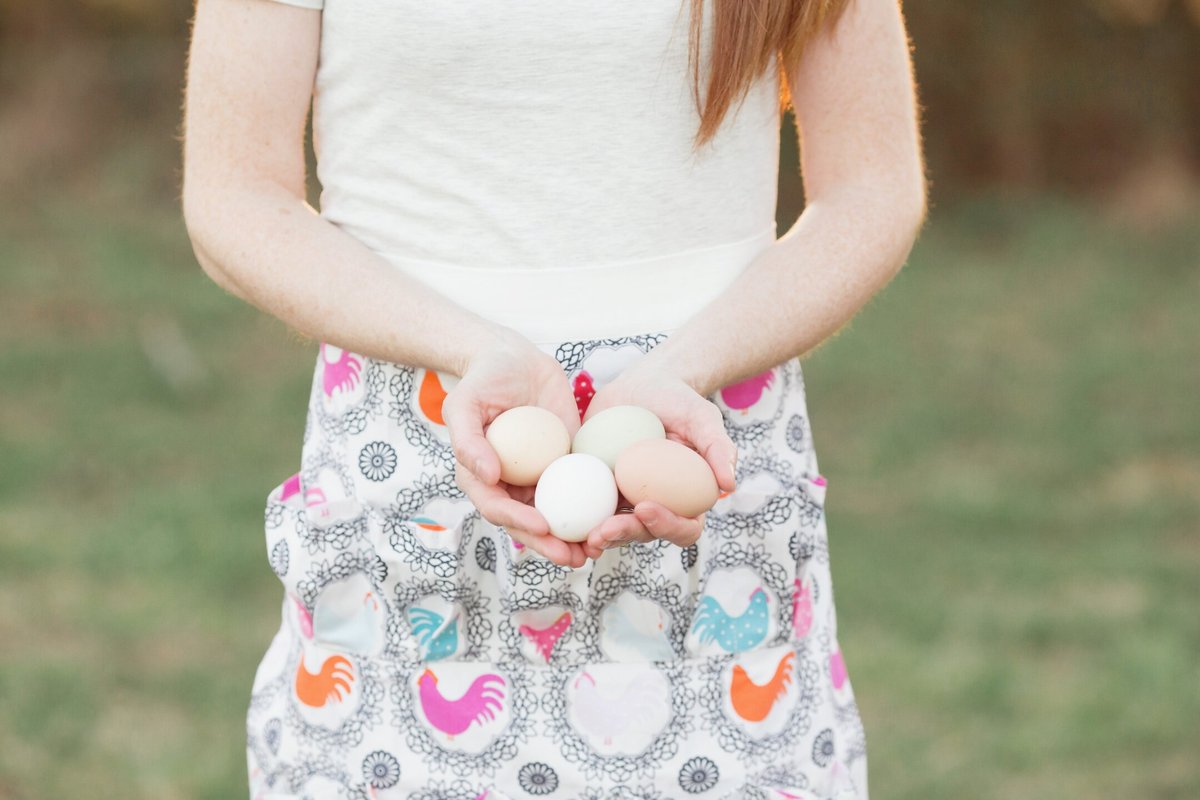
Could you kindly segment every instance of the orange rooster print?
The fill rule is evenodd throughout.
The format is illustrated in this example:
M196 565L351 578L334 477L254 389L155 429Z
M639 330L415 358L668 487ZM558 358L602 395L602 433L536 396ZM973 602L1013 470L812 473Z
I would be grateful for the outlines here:
M426 370L418 392L418 404L423 414L431 421L438 425L445 425L442 413L442 406L448 391L443 386L438 373L433 370Z
M295 692L298 700L308 706L315 708L319 708L331 703L339 703L344 699L343 692L348 693L354 681L354 676L351 664L344 656L334 655L325 659L317 673L312 673L307 670L303 657L300 658L295 678Z
M768 716L778 699L784 695L791 680L791 669L795 653L789 650L780 660L770 680L761 685L754 683L742 665L734 665L730 686L730 699L735 712L743 719L750 722L760 722Z

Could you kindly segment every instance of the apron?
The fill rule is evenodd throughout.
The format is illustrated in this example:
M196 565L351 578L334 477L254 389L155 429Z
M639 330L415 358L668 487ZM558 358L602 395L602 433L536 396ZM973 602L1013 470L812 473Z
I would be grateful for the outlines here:
M281 625L256 671L247 720L247 755L251 798L443 798L469 800L644 798L769 798L867 800L865 736L837 636L824 508L827 481L818 473L800 363L797 358L711 395L738 450L737 489L716 501L698 543L684 549L660 540L612 549L577 570L558 566L512 540L503 528L485 521L455 483L455 461L440 407L455 378L424 368L384 362L322 344L316 362L299 472L276 486L267 499L264 525L270 566L283 584ZM539 344L561 363L583 412L593 393L670 334L651 334Z

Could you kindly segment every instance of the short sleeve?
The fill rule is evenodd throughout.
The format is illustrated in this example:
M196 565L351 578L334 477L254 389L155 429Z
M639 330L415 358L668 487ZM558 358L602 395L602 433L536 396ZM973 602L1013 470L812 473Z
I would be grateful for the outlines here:
M273 0L271 1L298 7L319 10L323 9L324 0Z

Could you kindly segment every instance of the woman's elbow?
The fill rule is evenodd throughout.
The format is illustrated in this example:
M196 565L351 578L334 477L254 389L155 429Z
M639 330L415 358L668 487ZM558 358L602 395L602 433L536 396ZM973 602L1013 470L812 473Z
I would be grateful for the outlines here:
M896 272L903 266L925 223L928 212L928 191L927 182L923 170L919 167L907 171L894 181L889 206L889 215L894 221L898 252L895 266Z
M900 170L894 182L896 212L903 229L909 236L911 246L925 223L928 211L928 182L925 175L922 159L918 156L911 159L906 169Z
M216 240L220 230L221 222L212 211L216 207L214 198L209 197L210 193L199 187L196 182L185 180L181 196L182 214L186 230L197 262L213 282L231 294L244 299L244 295L213 254L218 247Z
M181 199L183 221L194 253L200 265L211 277L215 264L208 255L210 247L209 242L213 227L206 209L206 201L202 193L189 182L185 182Z

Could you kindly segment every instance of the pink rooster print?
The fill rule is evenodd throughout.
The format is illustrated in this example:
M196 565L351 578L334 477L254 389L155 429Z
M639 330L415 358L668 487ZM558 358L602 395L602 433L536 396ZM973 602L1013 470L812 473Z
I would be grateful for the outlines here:
M502 676L490 672L477 677L459 698L451 699L442 695L437 687L438 677L432 670L427 668L418 679L420 705L427 721L438 730L452 737L465 731L474 723L482 724L486 720L491 720L503 707L505 681Z
M523 623L519 628L519 632L533 643L546 662L550 661L551 655L555 646L572 622L572 616L569 611L565 611L548 627L540 629L535 628Z
M361 360L351 353L322 343L320 347L323 364L322 378L324 395L330 399L336 390L347 391L355 387L358 382L362 366ZM330 360L330 350L340 353L335 360Z
M739 410L745 415L750 408L760 400L764 390L771 386L775 378L775 369L770 369L764 372L737 383L725 387L720 390L720 396L725 405L731 409Z
M300 473L296 473L281 484L280 495L280 502L286 502L294 496L300 495L301 487L301 478Z
M835 690L841 691L846 684L848 678L848 674L844 659L840 649L831 654L829 661L831 680Z
M279 502L286 503L294 497L299 497L303 492L303 499L305 506L310 508L325 504L327 500L325 493L319 486L303 489L300 473L296 473L280 485Z
M793 632L796 639L803 639L809 634L813 620L813 611L811 585L798 578L794 580L794 588L792 600L792 618Z

